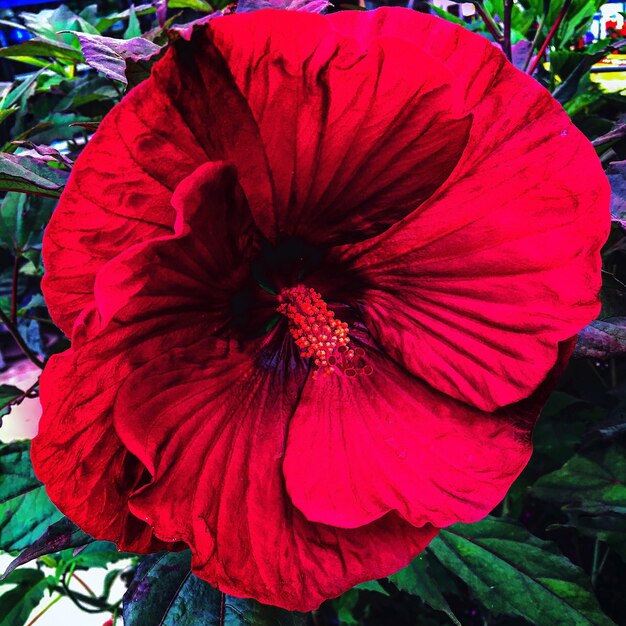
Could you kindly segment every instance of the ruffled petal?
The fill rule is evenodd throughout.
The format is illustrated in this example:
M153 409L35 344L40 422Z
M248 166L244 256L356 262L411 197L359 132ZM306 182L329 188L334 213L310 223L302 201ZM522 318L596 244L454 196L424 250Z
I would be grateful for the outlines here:
M206 31L223 55L256 120L267 156L274 193L274 204L264 212L253 207L256 222L270 240L295 235L317 245L360 240L379 233L414 209L438 188L452 171L464 148L471 120L456 105L463 100L456 95L453 74L427 49L394 37L393 33L362 39L336 31L330 18L301 12L267 10L212 21Z
M152 480L133 495L130 505L135 515L152 523L156 536L186 543L192 548L194 572L223 591L294 610L310 610L361 581L387 575L403 566L428 543L435 533L431 527L415 528L392 514L355 530L344 530L309 522L291 503L285 490L281 468L288 422L307 372L283 328L261 340L241 346L208 337L189 346L179 344L135 371L119 392L115 408L115 427L124 444L148 468ZM325 460L322 449L316 463Z
M45 484L48 495L60 510L85 531L96 538L114 541L121 550L143 553L165 549L177 549L175 545L154 538L150 526L130 513L127 505L129 494L145 481L145 468L121 443L113 427L112 406L120 384L136 365L119 346L132 349L139 355L142 351L162 350L164 345L152 339L152 333L161 333L165 343L178 340L175 333L167 334L167 319L163 325L144 325L133 330L132 337L125 328L115 327L101 337L99 314L92 308L83 312L75 325L74 336L76 345L64 353L50 357L40 380L41 400L43 412L37 435L32 441L31 456L36 475Z
M181 41L172 47L154 69L152 77L137 87L107 115L74 166L72 174L45 234L43 249L46 272L43 284L44 294L55 323L68 335L79 312L93 301L94 276L105 263L133 244L172 233L176 213L171 208L171 196L177 185L204 162L225 160L236 164L240 178L257 204L271 201L267 173L263 174L265 159L256 126L219 53L209 44L203 47L201 57L195 56L188 42Z
M549 94L533 80L506 63L499 71L497 81L487 85L473 112L471 136L460 163L442 187L418 209L378 237L333 251L334 262L346 265L363 289L354 301L378 343L400 363L440 391L487 411L516 402L531 394L555 364L559 343L572 337L599 313L600 252L609 230L609 186L593 148ZM466 32L467 41L476 39Z
M96 277L95 298L104 324L114 318L131 320L152 318L156 315L175 313L183 317L201 316L205 334L215 334L226 331L232 319L232 298L241 285L247 281L250 271L250 259L257 248L257 233L245 198L238 184L235 168L221 162L209 162L199 167L179 184L172 197L172 205L176 213L175 234L131 246L107 265Z
M367 364L374 370L371 375L346 376L342 374L308 379L290 423L283 469L287 490L294 504L309 520L344 528L355 528L371 522L392 511L416 526L431 524L440 528L458 522L470 523L479 520L497 505L526 464L532 451L530 433L546 395L545 387L522 405L514 405L491 415L440 393L409 373L370 344L363 344L357 340L350 345L365 347ZM568 356L572 349L564 345L563 354Z
M172 201L177 216L174 234L132 246L101 269L96 279L95 298L99 308L88 307L75 324L71 349L50 359L41 380L43 414L32 450L35 472L46 485L51 498L60 509L91 535L114 541L124 549L142 552L161 549L165 544L152 538L150 527L129 513L127 503L129 495L145 478L145 467L121 444L112 426L113 403L123 381L142 364L164 353L173 346L191 344L227 326L230 319L229 298L248 272L249 256L255 249L252 219L232 167L221 163L209 163L197 169L176 188Z

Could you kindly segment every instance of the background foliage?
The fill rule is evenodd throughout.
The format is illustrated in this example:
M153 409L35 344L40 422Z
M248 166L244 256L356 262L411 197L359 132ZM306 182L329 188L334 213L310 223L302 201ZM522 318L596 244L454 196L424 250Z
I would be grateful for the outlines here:
M0 551L16 557L0 584L0 626L23 626L62 598L126 626L250 625L254 626L389 625L595 625L626 624L626 594L620 591L626 569L626 365L626 96L592 81L591 67L626 43L613 37L587 45L581 43L600 0L474 0L476 16L464 20L436 7L410 1L412 8L432 12L488 37L547 88L594 144L606 168L613 187L613 230L604 251L603 311L599 319L582 332L575 356L558 390L551 396L534 434L535 454L505 499L487 519L472 525L456 525L443 531L410 566L387 579L362 584L309 615L294 614L221 594L189 573L190 553L137 556L121 554L109 543L92 540L55 509L31 470L28 441L0 444ZM40 368L50 354L66 348L67 341L50 321L40 290L42 233L78 154L109 109L146 76L165 44L179 36L181 25L230 7L200 0L159 0L153 3L120 10L114 3L81 7L73 3L37 13L23 13L0 20L0 26L21 32L20 41L1 49L2 71L18 75L0 86L0 212L0 364L26 358ZM27 389L0 384L0 419L11 419L10 410L25 398L37 396L37 382ZM107 568L102 590L77 590L70 582L88 568ZM110 597L111 585L121 576L129 587L123 599ZM361 10L365 7L337 4L339 8Z

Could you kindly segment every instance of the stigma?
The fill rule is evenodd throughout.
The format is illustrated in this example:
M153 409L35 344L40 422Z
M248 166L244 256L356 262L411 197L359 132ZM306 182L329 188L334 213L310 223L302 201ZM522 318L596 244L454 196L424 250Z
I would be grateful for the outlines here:
M365 351L361 348L351 348L348 330L348 324L338 319L319 293L302 285L282 290L279 297L282 303L276 309L289 320L289 330L302 357L311 359L314 366L313 377L316 378L320 371L324 377L339 373L351 377L361 373L368 375L372 373L372 368L364 361Z

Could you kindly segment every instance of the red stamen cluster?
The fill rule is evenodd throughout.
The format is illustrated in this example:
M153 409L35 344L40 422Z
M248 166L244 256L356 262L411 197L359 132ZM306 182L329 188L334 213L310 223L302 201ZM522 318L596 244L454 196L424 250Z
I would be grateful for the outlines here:
M289 319L289 329L303 357L312 358L317 369L314 373L314 378L321 369L324 377L334 373L337 369L350 377L362 372L369 375L373 369L364 363L364 351L360 347L353 350L349 348L348 324L336 318L334 312L330 310L319 293L313 289L299 286L281 291L281 296L285 301L276 309Z

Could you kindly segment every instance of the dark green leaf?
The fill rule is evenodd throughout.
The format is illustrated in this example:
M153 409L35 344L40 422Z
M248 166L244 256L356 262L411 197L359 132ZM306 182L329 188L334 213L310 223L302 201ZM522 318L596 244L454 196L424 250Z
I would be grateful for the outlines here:
M8 192L0 205L0 246L7 247L13 254L19 254L33 247L40 247L42 232L51 215L49 204L45 203L30 202L28 197L24 194L15 192Z
M376 580L372 580L357 585L353 588L357 589L379 593L383 595L389 595L389 594L380 583Z
M539 479L532 488L532 494L536 497L560 505L569 509L596 515L605 513L626 515L626 452L626 446L615 443L607 449L597 449L573 456L562 468Z
M517 523L500 518L489 517L479 523L466 525L456 525L444 530L431 542L429 549L446 568L461 578L480 602L494 613L520 616L537 625L558 624L577 626L604 626L614 624L601 610L593 594L588 580L584 572L564 557L552 543L538 539Z
M0 418L10 412L11 407L16 401L24 396L24 392L16 387L11 385L0 385Z
M399 589L416 596L420 598L433 609L444 612L455 625L461 626L442 593L437 583L431 576L429 570L429 554L426 552L414 559L412 563L389 578Z
M561 104L565 104L576 95L581 81L588 73L594 63L606 56L605 51L593 54L584 54L573 70L569 74L567 78L557 87L553 93L553 97Z
M16 191L54 197L59 197L69 175L68 171L50 167L45 161L28 156L22 156L2 153L0 157L0 190L7 191Z
M66 517L64 517L48 527L42 535L22 551L17 558L12 561L5 572L3 578L5 577L16 568L32 560L48 554L54 553L62 550L86 545L94 541L90 536L85 533Z
M16 442L8 444L0 444L0 549L7 551L21 550L37 540L49 526L61 518L61 514L50 501L43 486L34 475L30 458L30 442Z
M621 558L626 564L626 517L622 515L615 515L605 514L594 516L582 514L575 511L567 511L569 520L567 524L553 526L548 529L557 528L564 526L574 528L581 534L589 537L594 540L598 540L607 543Z
M0 584L0 593L10 585L14 587L0 595L0 626L19 626L25 624L34 608L40 603L49 584L49 580L41 571L34 569L23 569L15 571Z
M130 586L124 597L122 612L125 626L230 626L306 626L306 618L303 614L292 613L273 607L263 605L251 600L226 596L192 574L190 570L191 557L190 551L179 553L161 553L149 556L142 561Z
M336 610L339 626L359 626L359 620L354 616L354 612L357 606L359 599L359 595L357 589L351 589L343 594L332 602L334 609Z

